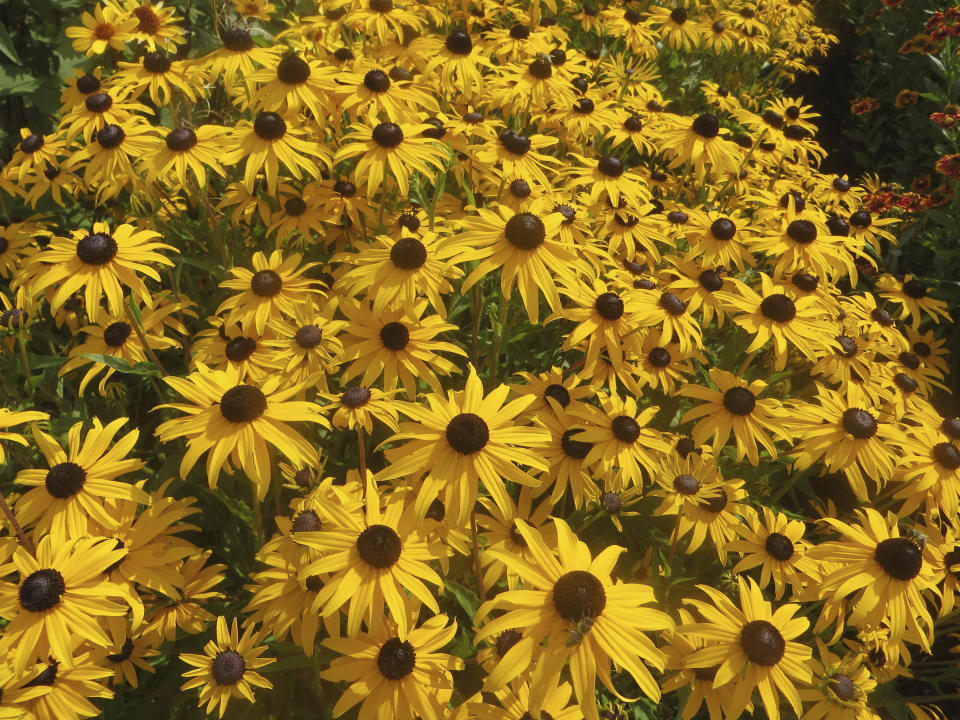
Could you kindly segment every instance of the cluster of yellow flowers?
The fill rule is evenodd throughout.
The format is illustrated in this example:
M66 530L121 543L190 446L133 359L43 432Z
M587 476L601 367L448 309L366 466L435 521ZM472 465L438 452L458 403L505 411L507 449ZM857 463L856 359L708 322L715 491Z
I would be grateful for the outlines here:
M0 537L0 720L73 720L100 714L91 700L156 669L182 674L206 711L223 717L231 697L254 701L254 688L270 689L271 645L290 640L312 658L320 679L339 688L334 718L356 707L360 720L613 720L639 696L676 705L682 717L732 720L755 711L814 720L881 720L873 689L902 676L960 614L955 602L960 566L960 419L941 416L931 400L946 388L947 352L935 326L950 315L920 279L881 271L894 220L873 215L861 203L874 184L820 172L814 111L780 89L835 40L816 26L807 0L697 0L670 8L639 3L329 0L298 16L259 1L215 8L216 49L187 51L185 23L175 8L140 0L105 0L66 33L96 64L69 81L53 133L23 131L0 185L27 213L0 226L4 346L31 393L0 412L0 439L37 447L48 467L16 448L18 494L0 495L7 535ZM71 417L30 364L51 337L68 345L57 372L86 407L108 416L139 376L158 416L154 446L123 418L72 423L63 443L49 433ZM190 496L208 492L239 514L248 479L258 568L226 599L224 557L183 537L198 530L218 538ZM482 669L483 690L455 683L466 663ZM202 653L179 652L182 637L213 632ZM940 716L936 706L908 702L904 710L923 720ZM519 371L507 382L500 363L506 347Z

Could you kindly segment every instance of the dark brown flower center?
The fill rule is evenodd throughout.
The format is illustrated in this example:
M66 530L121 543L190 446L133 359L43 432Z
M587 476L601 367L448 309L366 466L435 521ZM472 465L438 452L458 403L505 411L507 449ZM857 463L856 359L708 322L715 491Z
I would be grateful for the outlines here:
M746 623L741 631L740 640L741 647L750 662L766 667L771 667L777 664L782 658L785 652L786 644L782 634L773 624L765 620L756 620Z
M913 299L922 299L927 295L928 289L924 283L915 279L911 279L903 283L903 290L904 294Z
M120 321L112 323L106 327L103 333L103 338L106 344L110 347L122 347L131 335L132 329L128 323Z
M384 148L394 148L401 144L404 139L404 135L402 130L398 124L389 122L379 124L372 130L372 138L375 143Z
M399 268L405 270L415 270L423 266L427 258L427 252L426 248L420 240L412 237L403 237L392 246L390 252L390 258L394 265Z
M285 135L287 130L286 123L280 115L274 112L267 111L258 113L257 117L255 118L253 128L256 135L260 138L267 141L272 141L281 139Z
M462 455L470 455L479 451L485 447L489 440L489 429L487 423L479 416L473 413L461 413L451 419L445 428L445 436L451 448Z
M297 85L305 83L311 74L311 69L309 65L306 61L294 54L291 53L284 56L279 63L277 69L277 77L282 83L290 85Z
M669 351L663 347L656 347L650 350L647 357L652 366L659 368L667 367L670 363L672 358Z
M951 443L943 442L934 446L932 450L932 455L935 461L946 470L953 471L960 468L960 449Z
M588 455L593 446L591 443L573 439L573 436L577 435L582 432L580 429L569 429L564 432L561 438L561 446L567 456L577 460L582 460Z
M77 79L76 87L79 92L84 95L90 95L97 92L101 86L100 80L95 75L85 75Z
M518 642L522 639L522 635L518 630L510 629L503 632L498 635L495 642L495 650L498 657L503 658L510 649Z
M469 34L461 30L455 30L448 35L445 42L445 47L453 54L466 56L472 52L473 45Z
M607 292L599 295L596 300L594 306L598 314L605 319L611 321L616 321L623 315L625 308L624 301L615 293L611 292Z
M19 145L21 151L27 154L32 154L44 146L44 137L40 134L33 133L22 139Z
M369 389L355 385L347 388L342 394L340 400L340 404L345 407L352 408L357 408L361 407L370 401L371 393Z
M117 243L110 235L103 233L95 233L82 238L78 243L76 249L77 257L84 263L88 265L103 265L111 261L116 255L118 251Z
M693 132L707 139L711 139L718 136L720 127L718 118L710 113L700 114L693 122L692 127Z
M243 657L236 650L225 650L218 653L213 660L211 666L211 673L215 681L218 685L229 686L235 685L240 682L244 675L246 669L246 665Z
M402 547L401 539L397 532L388 526L380 524L373 524L362 531L356 541L356 547L361 558L369 565L375 568L381 569L392 567L400 558Z
M923 560L922 551L916 543L907 538L897 537L881 541L877 546L874 554L874 558L887 574L893 578L904 581L912 580L920 574Z
M389 322L382 327L380 331L379 336L384 347L389 350L394 352L398 352L404 349L409 342L410 336L408 328L400 322Z
M778 323L787 323L794 319L796 315L796 307L794 301L786 295L782 294L773 294L761 300L760 309L763 316Z
M745 416L752 413L756 405L756 399L754 394L747 387L731 387L724 393L723 400L723 406L731 413L740 416Z
M249 385L238 385L226 391L222 396L220 402L220 411L223 417L230 422L237 423L243 423L250 422L260 417L267 408L267 400L264 394L256 387Z
M104 113L109 110L113 103L112 97L106 93L102 92L93 92L85 98L84 102L86 109L93 113L100 114Z
M166 53L161 51L147 52L143 57L143 65L144 69L151 73L160 74L166 73L170 69L172 62Z
M30 612L42 612L57 606L66 590L64 579L60 572L54 569L47 568L38 570L28 575L21 585L18 591L18 599L21 607Z
M281 292L283 288L283 281L280 275L274 271L269 269L265 269L257 272L252 276L250 286L253 293L257 296L267 298L275 296Z
M383 70L375 69L367 72L364 77L363 84L370 92L381 93L385 92L391 87L391 81L388 75Z
M615 178L620 177L624 171L623 163L617 158L612 156L607 156L600 159L597 166L600 173L608 177Z
M96 139L99 145L105 149L113 149L119 147L125 138L125 132L119 125L109 124L99 130L96 134Z
M857 408L850 408L844 411L841 419L841 423L845 431L857 439L868 439L874 436L879 428L876 420L870 413L865 410Z
M548 386L544 392L544 397L553 399L562 407L567 407L571 401L571 397L568 390L561 384L554 383Z
M59 499L67 499L77 494L84 486L87 475L86 470L74 462L62 462L55 465L48 470L45 480L45 488L50 495Z
M623 443L632 444L638 439L641 433L641 428L634 418L625 415L621 415L613 419L611 423L611 429L616 439Z
M707 269L701 272L697 280L702 287L709 292L715 292L723 288L723 279L716 271Z
M134 644L130 638L127 638L124 643L119 653L109 654L105 658L109 661L116 664L124 662L128 660L132 654L134 648Z
M850 215L849 223L853 226L861 228L870 226L872 223L872 219L869 213L865 211L858 211Z
M225 357L232 362L239 363L246 361L257 349L257 342L252 338L240 336L227 341L224 350Z
M601 503L610 515L616 515L620 513L622 509L622 501L619 495L613 492L605 492L601 497Z
M381 647L377 656L377 665L380 672L387 680L396 681L401 680L413 672L416 664L416 654L412 645L407 641L403 641L395 637L386 641Z
M766 552L775 559L782 562L791 558L794 553L794 544L788 537L778 532L772 532L767 537L764 544Z
M198 140L196 134L192 129L183 127L174 130L167 134L165 141L167 148L174 152L185 152L190 150L197 144Z
M296 533L303 532L308 532L319 531L322 527L322 523L318 513L311 509L307 509L299 513L294 519L291 526L291 531Z
M675 477L673 481L673 487L679 494L690 496L694 495L701 489L701 484L697 478L689 474L680 474Z
M686 311L686 305L676 294L669 292L662 292L658 302L659 306L672 316L680 316Z
M301 348L308 349L314 348L321 343L323 338L322 331L317 325L311 324L302 326L297 329L294 337L296 342Z
M248 30L238 27L226 28L220 32L221 40L225 48L233 52L246 52L254 48L255 44Z
M529 251L536 249L545 241L546 233L545 225L538 216L528 212L522 212L514 215L506 222L504 233L506 240L515 247L522 250Z
M506 150L512 154L520 156L524 155L531 149L531 142L529 138L511 129L503 130L499 135L499 141Z
M839 700L846 702L854 698L856 688L852 680L847 675L841 674L833 676L830 681L829 686Z
M291 217L297 217L304 214L307 209L307 203L300 197L291 197L284 202L284 210L287 215Z
M593 618L598 618L606 606L606 596L604 588L601 582L596 576L589 572L581 570L575 570L562 575L555 583L553 589L553 605L559 615L565 620L576 623L586 617Z
M812 221L802 219L793 221L787 226L786 234L790 239L799 244L810 244L816 239L817 235L816 227Z

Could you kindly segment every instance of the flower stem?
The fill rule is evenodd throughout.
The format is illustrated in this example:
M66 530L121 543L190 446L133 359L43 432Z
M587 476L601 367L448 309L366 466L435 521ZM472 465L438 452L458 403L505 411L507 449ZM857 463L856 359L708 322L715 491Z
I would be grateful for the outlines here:
M482 601L485 599L485 593L483 587L479 550L478 534L475 508L471 513L472 560L473 559L478 598Z
M261 502L258 495L259 489L257 484L250 482L251 491L252 507L254 519L255 531L259 546L263 545L265 541L265 535L263 522Z
M25 332L23 328L21 328L18 333L18 342L22 361L23 369L25 376L25 387L29 390L30 381L32 374L26 346Z
M142 328L140 320L134 312L132 305L128 304L126 311L132 326L138 338L149 356L164 377L170 375L165 369L163 365L155 353L153 349L148 343ZM131 297L131 303L133 302Z
M479 284L474 284L471 289L471 304L473 323L470 357L475 367L478 363L478 354L479 330L481 319L482 301Z
M14 514L2 493L0 493L0 507L11 525L16 535L21 546L32 556L36 556L34 545L26 535L16 519Z
M359 470L361 478L361 483L366 483L367 472L366 467L365 447L362 427L358 425L357 428L357 436L359 460Z
M502 292L498 321L494 329L494 336L490 356L488 362L488 382L492 382L496 378L497 372L499 355L503 331L507 318L509 306L509 300L506 294Z

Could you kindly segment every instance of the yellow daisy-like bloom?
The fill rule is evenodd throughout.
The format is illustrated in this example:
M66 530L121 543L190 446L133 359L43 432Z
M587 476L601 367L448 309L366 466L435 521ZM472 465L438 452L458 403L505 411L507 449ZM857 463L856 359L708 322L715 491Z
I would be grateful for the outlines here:
M553 312L560 312L561 305L556 278L571 286L576 285L578 271L586 272L586 267L571 247L567 247L559 238L559 230L564 218L560 212L543 212L546 208L536 208L534 212L515 212L506 205L497 205L496 211L480 208L476 217L471 216L462 221L463 230L459 235L460 240L471 245L473 252L463 255L462 260L482 260L464 282L462 288L463 293L492 270L500 269L500 289L505 302L510 298L515 284L518 288L530 322L536 324L539 318L539 288Z
M423 581L438 587L443 585L442 579L427 563L446 553L446 548L424 539L406 492L393 492L383 498L368 475L364 506L354 510L339 504L321 504L317 511L321 518L321 530L298 532L293 536L294 541L318 553L319 557L300 568L301 580L316 575L330 574L316 598L323 617L332 616L347 602L347 634L355 638L365 620L369 628L382 617L385 604L402 639L406 639L409 619L405 606L404 589L436 613L440 608Z
M549 516L553 508L553 502L548 499L541 502L533 509L534 490L523 486L516 505L512 505L506 512L502 511L488 498L480 498L479 502L486 512L477 514L477 525L486 541L480 553L480 567L483 571L482 584L484 592L488 592L506 575L508 589L514 590L520 587L521 578L516 571L488 552L491 549L502 549L529 562L535 562L535 558L531 553L523 537L517 529L517 520L522 520L541 533L546 543L556 545L556 532Z
M890 512L886 517L872 508L856 509L857 525L848 524L834 518L823 518L824 522L840 533L844 539L824 543L813 548L808 555L815 559L837 563L824 571L818 594L830 604L835 605L854 595L846 622L850 625L879 627L882 622L889 628L891 640L898 641L906 636L929 652L934 635L933 623L924 594L936 586L939 581L934 568L915 538L901 537L897 526L898 518Z
M643 328L657 326L660 333L658 343L662 348L673 342L678 342L681 353L692 353L702 346L702 329L694 317L690 314L687 303L674 293L666 290L652 289L637 289L633 295L636 301L636 309L631 318L636 325Z
M559 142L558 138L541 134L527 136L510 129L505 129L499 133L496 142L483 141L476 150L475 161L480 168L491 168L499 166L506 177L525 178L544 187L554 186L545 171L548 165L561 163L561 161L543 151Z
M597 486L585 461L593 447L591 443L573 439L582 431L576 425L577 419L570 416L564 408L552 396L548 396L551 408L543 411L536 416L536 421L550 432L550 442L540 451L543 457L549 464L548 470L540 475L542 485L539 492L545 492L552 486L551 502L557 503L569 487L575 507L579 510L583 505L584 501L596 498L599 493ZM547 390L555 395L566 389L562 385L550 386L561 390ZM565 397L570 398L569 392Z
M155 3L144 0L107 0L107 3L115 7L119 10L128 12L139 22L133 33L134 39L145 44L151 52L159 46L171 50L175 44L185 44L185 31L176 24L182 19L177 17L175 7L164 7L163 1Z
M204 655L181 653L180 659L193 668L183 673L188 680L181 686L182 690L200 688L199 706L206 704L205 713L210 714L217 708L218 717L222 718L231 697L243 698L255 703L253 688L272 689L272 683L255 671L272 663L274 659L261 657L269 648L265 645L257 645L263 635L251 626L239 637L236 618L229 627L225 618L220 615L217 619L216 640L212 639L204 646Z
M342 262L354 266L337 280L338 286L351 295L372 298L372 313L379 315L388 309L402 308L407 315L413 315L418 297L425 296L442 318L446 317L446 308L442 296L453 292L449 280L462 277L462 271L454 264L469 246L456 236L442 238L429 231L416 237L406 234L398 238L381 235L376 237L369 245L359 247L356 252L340 254L332 258L332 262Z
M805 583L819 580L819 565L807 556L808 544L801 539L806 525L801 520L789 520L783 513L775 512L764 505L762 523L756 514L747 518L748 525L739 529L742 539L729 544L727 550L741 552L744 556L732 570L736 574L759 566L761 570L759 586L762 590L773 581L775 589L775 596L778 600L783 596L786 584L791 584L796 595Z
M727 267L732 265L742 270L748 266L753 267L756 262L746 245L756 231L737 210L727 214L715 211L695 211L690 214L689 229L684 234L690 246L689 258L701 258L706 265L714 267L721 265Z
M44 172L47 167L59 165L59 158L65 154L65 144L62 138L55 135L46 136L40 133L34 133L28 128L21 128L19 133L21 139L3 172L21 185L30 173L37 174Z
M454 91L474 98L482 92L485 70L491 67L491 61L485 51L484 44L462 29L452 29L443 40L433 35L413 40L426 62L424 72L428 79L437 84L434 74L439 78L439 84L442 91Z
M98 539L66 540L59 541L47 535L36 546L36 558L20 547L13 555L13 565L19 574L19 583L0 585L0 616L10 620L0 640L0 651L9 658L16 674L22 673L30 663L51 658L68 668L74 668L78 660L74 655L75 637L82 638L96 647L108 647L111 641L99 625L104 617L125 615L127 608L108 599L119 595L118 588L105 579L104 571L124 557L126 551L113 549Z
M766 449L772 459L778 458L774 438L789 442L793 439L784 422L785 413L781 402L773 398L758 398L768 385L760 380L746 381L718 368L711 368L709 374L718 391L695 384L688 384L679 391L681 395L706 402L687 411L683 417L682 422L699 419L691 433L697 445L704 443L713 435L713 452L718 455L726 444L732 431L736 440L738 461L746 456L755 467L759 462L758 443Z
M476 639L490 638L510 629L520 630L523 637L509 649L484 682L486 691L497 691L535 663L530 680L529 713L538 718L546 698L564 667L569 665L581 711L588 720L599 720L594 692L597 676L609 691L627 701L614 687L610 677L610 662L630 674L645 695L657 702L661 693L646 664L663 671L666 658L645 633L673 629L671 617L658 610L642 607L656 601L651 587L640 584L626 584L610 579L616 562L625 549L610 545L595 558L564 521L556 519L557 552L548 547L539 533L521 520L516 521L517 529L526 542L535 561L531 563L504 549L488 551L524 578L525 590L507 590L481 606L476 617L483 624ZM493 610L507 610L503 616L486 620Z
M352 121L356 123L357 117L375 118L382 114L388 117L407 122L414 122L418 119L417 108L437 112L439 108L434 96L412 84L410 80L393 80L388 71L368 61L357 67L355 72L342 72L336 78L339 94L341 94L340 107L348 112Z
M30 282L30 290L38 292L55 285L56 291L50 301L52 310L58 311L71 295L83 288L86 313L91 322L97 322L101 313L100 298L106 294L108 310L116 316L124 311L123 285L129 288L140 302L148 306L153 304L151 293L138 274L143 274L158 282L161 276L150 264L172 266L174 262L160 254L158 250L176 250L171 245L153 241L161 235L153 230L138 230L134 225L122 224L114 228L112 234L107 223L94 223L91 232L80 230L73 232L71 238L55 237L44 252L34 255L29 262L34 275Z
M79 331L86 334L86 339L70 351L67 362L63 364L58 372L58 376L62 376L75 369L92 364L80 381L79 394L83 395L87 387L100 373L104 373L98 387L99 393L104 394L107 381L115 374L116 369L93 359L88 355L99 355L126 361L130 366L149 361L149 356L131 322L131 318L125 313L118 316L108 313L98 325L86 325ZM170 316L183 309L180 303L165 303L156 309L138 308L140 329L150 349L159 350L179 347L179 342L165 335L167 325L184 336L187 332L185 325Z
M701 707L705 702L710 720L724 720L724 709L729 708L734 690L729 683L718 688L712 685L719 665L711 668L691 668L686 666L687 658L707 644L701 639L694 639L682 632L665 632L667 644L664 648L667 659L666 669L676 673L662 684L662 691L669 692L690 686L690 694L681 711L681 720L692 720L697 714ZM682 626L695 622L692 615L686 608L678 608L678 613ZM753 707L749 702L747 709L752 711Z
M26 447L30 443L19 433L6 431L13 426L25 423L47 420L49 415L43 412L28 410L12 410L8 408L0 408L0 427L4 431L0 431L0 440L11 441ZM6 452L2 444L0 444L0 466L6 462Z
M792 346L813 362L824 350L834 346L833 334L825 325L819 299L812 295L795 299L782 292L783 288L776 286L768 275L761 273L762 296L740 280L731 279L737 289L736 293L716 292L717 299L728 305L730 310L742 313L734 317L734 322L754 337L746 352L752 353L762 349L772 338L774 346L776 370L781 370L786 366L788 346Z
M114 697L113 692L104 685L104 680L111 675L111 670L102 667L101 651L77 653L73 667L68 667L48 657L26 672L19 689L4 692L4 705L11 697L11 702L21 702L26 713L14 716L13 720L78 720L96 717L102 714L103 710L89 701L94 698L107 699ZM39 689L40 693L30 693Z
M359 184L365 181L367 198L372 198L383 183L388 171L397 183L401 199L409 196L409 180L411 173L415 171L432 180L436 171L444 172L448 154L444 146L424 133L435 129L433 125L408 123L382 122L373 126L359 122L351 125L350 131L342 137L343 145L338 149L334 158L335 164L350 158L360 157L352 175L355 183Z
M913 329L917 329L923 320L925 316L937 323L942 319L949 322L951 318L947 310L947 303L929 296L929 288L924 282L910 275L905 275L902 281L885 273L877 282L880 296L901 305L901 311L898 317L902 320L909 318Z
M70 26L65 31L66 36L73 39L72 48L78 52L84 52L88 56L103 54L109 47L116 51L122 51L128 41L132 40L138 24L137 18L127 15L110 5L102 6L98 3L93 14L84 11L81 17L82 26Z
M814 678L813 688L799 690L801 699L810 705L801 720L881 720L879 716L868 703L868 696L876 688L877 682L871 675L869 668L865 664L866 657L859 653L848 653L842 658L828 649L819 639L817 644L820 661L810 660Z
M306 60L293 52L288 52L276 61L275 66L256 71L246 76L245 81L263 84L253 93L252 104L253 109L272 108L284 115L295 114L306 109L319 124L324 123L333 105L331 95L339 87L336 81L337 69L314 60Z
M484 397L482 382L471 364L464 391L448 391L446 400L438 393L427 396L427 406L411 403L398 404L398 409L415 422L400 424L400 432L390 439L409 441L386 453L389 465L377 475L378 481L402 477L414 481L429 473L421 485L416 499L417 517L423 517L431 503L442 490L447 490L449 512L461 526L466 523L475 505L480 481L502 511L507 512L512 506L504 481L530 486L537 486L539 482L517 465L525 465L536 470L547 470L547 465L537 450L550 439L547 430L516 424L516 419L536 399L532 394L521 396L505 404L511 390L505 385L500 385Z
M926 512L934 516L938 514L950 518L956 518L960 508L960 449L937 429L927 426L911 426L907 428L908 441L903 444L902 455L898 458L899 470L906 485L894 496L905 501L900 511L904 516L923 505Z
M202 60L202 65L206 71L209 82L214 83L222 76L225 87L229 90L234 90L239 77L253 92L247 79L258 67L267 65L275 60L277 49L256 46L249 29L241 25L230 25L218 30L223 47L205 56Z
M469 702L469 712L478 720L525 720L529 714L530 696L529 683L516 680L494 693L498 706L480 702ZM568 682L558 683L554 682L553 687L546 692L543 702L540 717L556 720L581 720L582 714L578 705L568 705L574 690Z
M179 571L184 580L184 585L180 599L172 602L168 600L153 608L147 617L147 623L139 635L156 644L175 639L178 628L192 635L204 632L205 626L215 620L214 616L204 608L203 604L222 599L224 594L211 589L225 579L224 572L227 566L220 564L206 564L212 553L208 550L189 556L180 567Z
M669 167L674 168L686 163L692 164L699 179L709 173L715 176L738 172L741 164L741 149L734 143L727 140L721 133L721 127L716 116L708 113L704 113L693 119L684 116L662 117L658 129L661 150L673 158Z
M794 403L792 407L793 415L791 422L793 433L800 441L793 451L797 469L804 469L822 459L829 472L843 470L858 498L865 502L869 497L864 478L869 477L879 488L892 478L896 460L894 445L905 446L909 443L898 425L872 407L853 407L837 392L817 384L817 404Z
M207 184L207 167L222 178L226 175L221 163L222 149L222 140L229 133L229 128L212 125L203 125L196 128L180 127L168 132L163 141L157 144L144 158L144 164L147 170L148 180L160 179L167 182L174 177L184 189L188 186L188 171L193 173L198 188L205 188Z
M143 490L132 484L116 480L119 476L142 469L143 461L127 457L139 438L139 430L134 429L112 444L117 433L128 420L121 417L105 426L95 417L92 428L81 441L82 423L74 424L67 433L67 452L63 450L54 438L35 427L32 433L49 466L49 470L29 469L18 472L16 483L34 488L26 493L16 503L17 520L24 526L36 523L33 532L37 538L47 534L57 543L90 534L90 522L94 521L107 528L117 527L113 500L133 500L145 504L150 504L150 498Z
M205 470L210 488L216 488L221 469L232 472L231 462L240 467L256 486L260 500L265 497L270 484L272 466L268 443L277 449L294 465L316 465L317 453L312 444L287 424L292 421L314 422L329 428L329 423L320 413L320 409L315 403L289 400L302 391L304 384L292 385L279 389L283 376L274 375L265 380L260 387L242 383L239 367L230 367L223 371L211 370L199 362L196 371L184 378L168 376L163 380L190 402L166 404L157 407L184 411L189 416L164 422L158 426L156 433L161 442L168 442L179 437L187 437L187 448L180 465L180 476L185 477L203 453L209 451Z
M371 312L366 304L344 301L340 308L349 320L348 330L344 336L344 362L350 364L341 375L340 382L347 382L363 374L361 382L365 386L370 386L382 376L385 390L393 391L401 384L409 400L416 400L418 380L422 380L435 392L441 391L441 383L436 373L448 375L458 372L456 364L436 353L441 352L463 356L467 353L456 345L436 339L438 334L457 329L455 325L444 322L439 315L423 316L427 303L423 299L415 305L413 315L408 315L401 309L385 311L378 315Z
M822 277L837 278L844 275L854 280L857 276L852 254L863 255L843 237L832 235L825 224L821 215L809 213L800 218L785 212L781 218L776 233L768 231L748 241L752 250L766 255L771 261L775 260L774 274L778 276L800 270Z
M568 439L584 443L591 443L592 447L583 459L586 465L598 464L604 473L610 473L615 467L620 471L615 474L617 481L606 489L617 492L627 486L643 486L644 472L652 476L657 468L655 453L667 453L670 449L658 432L645 427L660 409L656 406L647 407L641 411L634 396L627 396L625 400L616 395L599 394L600 408L585 404L572 410L571 415L578 420L583 430L572 434Z
M119 62L117 72L110 77L111 88L121 94L137 100L144 91L148 91L151 101L160 107L169 104L176 90L192 102L196 102L203 85L203 76L191 61L174 59L164 51L152 51L144 54L139 63Z
M322 397L335 403L324 407L323 412L333 412L332 422L333 428L360 429L371 435L373 429L372 419L379 420L396 433L398 429L398 413L394 400L394 392L387 393L375 388L370 388L359 385L349 385L338 395L320 393Z
M253 122L241 121L234 128L234 148L221 155L221 161L229 166L245 159L244 186L252 192L258 175L261 171L265 172L267 188L270 193L275 192L280 172L281 163L294 178L301 179L304 171L314 178L319 178L321 173L316 161L321 162L328 170L332 170L329 150L322 144L304 139L304 131L291 125L292 120L272 111L260 111Z
M384 47L393 41L399 42L410 31L418 33L423 29L424 17L399 3L389 2L382 0L362 0L354 4L354 8L344 16L343 23L347 26L361 31L368 37L376 37Z
M447 615L435 615L408 632L400 630L394 623L377 618L368 631L353 638L327 638L323 644L341 656L332 660L329 667L319 676L330 681L351 683L333 707L332 713L335 719L360 702L358 720L440 720L445 717L453 686L451 671L463 669L464 665L460 658L439 651L453 639L457 631L456 623L447 624ZM411 612L410 625L415 621L415 614Z
M734 691L726 710L727 718L739 717L750 702L754 688L759 691L765 709L771 720L780 720L780 693L784 696L792 709L799 717L802 705L795 682L805 685L811 684L812 674L808 662L812 654L810 648L794 640L809 628L808 619L793 617L801 606L793 604L783 605L773 611L769 602L765 601L756 582L742 578L738 579L740 607L716 589L705 585L697 585L712 601L686 600L706 621L680 626L679 632L707 641L708 645L688 656L686 666L692 668L717 668L712 686L719 688L733 681Z
M314 281L304 277L304 273L318 263L300 264L302 257L295 253L284 259L281 251L275 250L268 259L262 252L255 253L252 259L253 271L236 267L229 269L234 279L225 281L219 286L237 292L221 304L216 311L218 315L228 312L227 322L255 329L257 333L262 335L269 321L284 316L293 318L297 316L299 307L312 298L323 299L323 293L316 289Z
M119 124L106 124L95 133L85 147L72 153L64 164L66 170L82 169L85 182L97 186L98 198L107 199L115 197L126 185L138 183L138 177L133 168L133 161L149 152L156 142L157 129L138 116L133 116Z

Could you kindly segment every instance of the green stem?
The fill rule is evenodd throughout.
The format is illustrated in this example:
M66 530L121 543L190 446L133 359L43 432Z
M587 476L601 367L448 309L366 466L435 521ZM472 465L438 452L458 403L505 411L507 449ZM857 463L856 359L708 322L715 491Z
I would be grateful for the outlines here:
M258 495L259 489L257 485L251 482L250 485L251 489L252 507L254 518L256 536L258 541L258 545L261 546L265 543L265 535L263 522L261 502Z
M479 284L474 284L471 289L471 304L473 323L470 357L475 367L478 365L478 353L479 331L481 320L482 301Z
M18 343L21 355L22 362L25 375L25 386L29 391L29 386L32 375L26 345L25 332L23 328L21 328L18 333Z
M493 382L496 377L500 349L504 326L506 321L509 307L509 300L505 293L502 293L498 321L494 329L494 336L490 356L488 360L488 382Z
M365 450L363 431L359 424L356 429L357 431L357 436L359 460L360 481L365 484L367 476Z

